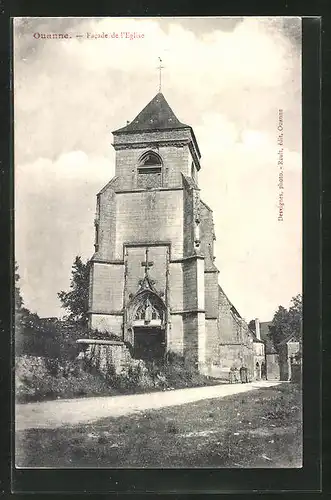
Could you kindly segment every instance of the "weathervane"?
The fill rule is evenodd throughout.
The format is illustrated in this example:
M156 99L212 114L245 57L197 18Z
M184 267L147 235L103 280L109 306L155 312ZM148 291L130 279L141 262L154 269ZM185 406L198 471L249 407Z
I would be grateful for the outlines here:
M159 67L158 65L159 73L159 92L161 92L161 87L162 79L161 81L162 75L162 70L164 67L162 65L162 61L160 57L158 57L158 58L160 62Z

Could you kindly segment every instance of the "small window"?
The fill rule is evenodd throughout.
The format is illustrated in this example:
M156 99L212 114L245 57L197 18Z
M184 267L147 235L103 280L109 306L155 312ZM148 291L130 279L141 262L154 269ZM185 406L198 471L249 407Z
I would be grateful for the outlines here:
M137 184L139 188L148 189L157 188L162 186L162 163L160 158L156 153L150 152L143 156L139 163L138 170L138 175Z

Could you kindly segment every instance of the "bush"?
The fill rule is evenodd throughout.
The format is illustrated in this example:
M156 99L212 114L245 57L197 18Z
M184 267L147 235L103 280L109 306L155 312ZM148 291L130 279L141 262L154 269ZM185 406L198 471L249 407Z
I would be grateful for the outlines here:
M22 356L27 355L37 357L43 357L52 359L69 360L74 360L85 346L79 345L76 341L80 338L110 339L119 340L119 337L110 333L104 333L93 330L78 322L66 320L60 320L56 318L40 318L36 315L29 314L24 321L18 322L16 319L15 332L15 352L16 356Z
M119 392L126 393L143 392L147 390L152 390L155 386L153 378L146 365L142 360L132 360L131 364L129 365L127 369L117 376L113 381L114 386Z
M57 361L41 357L23 356L18 358L17 357L15 379L16 397L18 402L39 401L47 399L68 398L83 396L103 395L107 394L110 395L115 394L113 390L101 376L89 373L83 370L78 361L68 362L64 365Z
M210 385L215 383L213 380L206 376L199 373L197 369L191 364L186 362L184 357L170 351L167 354L164 366L154 362L150 363L146 363L146 367L151 378L154 384L154 387L160 389L173 389L189 387L194 387Z
M298 384L300 385L302 381L302 376L301 365L299 364L292 364L291 369L291 382L294 383Z
M164 366L153 362L147 362L132 359L123 372L118 375L111 364L107 368L107 373L101 374L97 366L90 363L89 359L73 360L61 358L23 355L16 359L16 396L18 402L41 401L46 399L69 398L82 396L109 395L145 392L156 390L172 389L210 385L215 382L202 374L185 362L184 358L173 353L168 353Z

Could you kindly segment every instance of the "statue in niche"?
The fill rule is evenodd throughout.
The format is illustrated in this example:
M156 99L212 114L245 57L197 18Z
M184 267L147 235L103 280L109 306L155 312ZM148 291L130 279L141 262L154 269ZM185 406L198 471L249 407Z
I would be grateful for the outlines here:
M152 319L153 313L153 309L151 304L149 300L148 299L146 303L145 314L145 323L149 323Z
M145 324L147 324L156 319L160 319L160 314L158 310L153 306L148 297L140 307L139 307L135 316L135 319L142 320L144 320Z

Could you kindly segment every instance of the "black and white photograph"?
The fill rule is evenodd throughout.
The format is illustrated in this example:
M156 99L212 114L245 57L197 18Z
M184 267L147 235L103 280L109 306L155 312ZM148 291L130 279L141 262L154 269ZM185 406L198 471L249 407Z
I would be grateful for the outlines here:
M301 17L14 17L13 21L13 48L15 332L15 468L109 468L114 469L231 468L301 468L303 452L302 389L303 320L302 315L302 21Z

